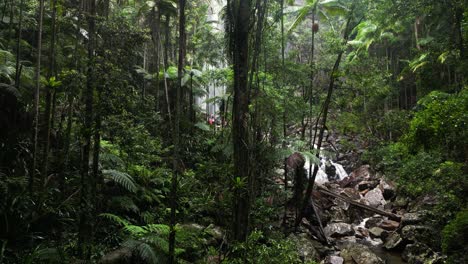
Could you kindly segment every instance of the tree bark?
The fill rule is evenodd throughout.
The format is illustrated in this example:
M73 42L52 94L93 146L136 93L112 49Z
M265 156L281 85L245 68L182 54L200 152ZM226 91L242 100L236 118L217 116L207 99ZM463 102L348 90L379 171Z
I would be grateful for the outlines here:
M16 88L19 88L20 84L20 69L21 61L20 63L21 52L21 48L20 44L22 36L22 30L23 12L24 0L21 0L20 3L19 17L18 28L18 34L16 46L16 59L15 84Z
M44 118L45 129L44 131L43 140L45 143L43 150L42 156L42 160L43 164L42 171L43 178L46 179L48 175L48 158L50 146L51 119L52 101L52 94L51 89L55 88L48 85L46 87L46 102ZM52 25L51 40L49 52L49 65L48 82L54 74L55 58L55 46L56 24L56 9L57 0L52 0Z
M43 21L44 5L44 0L40 0L39 5L39 18L37 48L37 62L35 74L35 88L34 107L35 111L33 125L34 129L33 136L33 164L32 169L30 173L29 180L29 190L31 197L33 193L34 179L36 175L38 149L38 143L39 121L39 117L40 81L41 62L42 40Z
M90 258L90 254L93 232L93 224L92 224L94 209L94 203L91 199L95 195L92 193L95 188L96 180L92 177L90 177L89 168L89 163L93 121L93 102L95 86L94 70L95 35L95 8L96 3L95 0L90 0L89 4L90 4L87 15L89 36L88 43L88 57L86 90L84 91L85 107L85 118L82 130L82 137L83 142L82 150L81 173L80 217L78 239L78 244L79 254L81 258L88 259Z
M173 172L171 186L171 203L170 222L169 245L169 263L171 264L175 263L175 245L176 233L175 229L176 221L177 199L177 194L178 176L181 172L180 159L180 129L181 107L181 101L182 79L184 74L185 52L186 44L185 37L186 39L185 30L185 12L186 0L179 0L179 41L178 74L178 81L176 95L176 108L174 130L173 137L174 135L174 147L173 168Z
M240 0L237 7L237 12L234 31L234 50L233 55L234 63L234 93L233 116L233 127L232 132L234 148L234 175L239 183L236 187L234 199L234 204L233 221L234 226L233 230L234 240L239 241L245 241L247 237L249 228L250 195L247 188L252 180L250 176L248 133L248 83L249 61L249 36L250 12L251 0Z

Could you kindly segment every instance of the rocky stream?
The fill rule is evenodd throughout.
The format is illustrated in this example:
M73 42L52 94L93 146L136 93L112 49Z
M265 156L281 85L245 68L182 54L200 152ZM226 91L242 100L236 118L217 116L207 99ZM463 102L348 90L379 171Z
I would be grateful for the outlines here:
M430 247L434 235L432 230L423 222L424 212L424 206L431 203L430 197L423 197L416 201L410 201L406 198L398 195L395 184L384 176L373 171L369 165L360 165L348 174L341 164L325 157L321 157L320 166L315 183L316 187L312 194L311 201L316 211L315 215L311 213L304 218L298 230L291 233L290 237L296 244L299 252L305 262L314 260L324 264L373 264L388 263L392 264L407 263L443 263L444 257L439 253L433 251ZM289 210L287 217L290 227L295 217L293 210ZM318 217L323 227L323 231L319 229ZM307 159L305 169L309 170L309 163Z

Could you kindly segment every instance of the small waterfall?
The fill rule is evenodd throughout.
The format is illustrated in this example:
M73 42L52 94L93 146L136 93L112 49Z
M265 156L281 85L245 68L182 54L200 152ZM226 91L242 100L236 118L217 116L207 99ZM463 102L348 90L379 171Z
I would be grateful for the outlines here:
M333 162L332 160L326 157L320 156L320 164L318 172L316 177L315 182L322 184L331 180L338 180L336 181L342 180L348 176L347 172L346 172L341 164ZM308 157L305 157L306 161L305 163L305 167L307 171L307 177L309 174L310 161ZM312 173L316 165L315 163L312 167Z

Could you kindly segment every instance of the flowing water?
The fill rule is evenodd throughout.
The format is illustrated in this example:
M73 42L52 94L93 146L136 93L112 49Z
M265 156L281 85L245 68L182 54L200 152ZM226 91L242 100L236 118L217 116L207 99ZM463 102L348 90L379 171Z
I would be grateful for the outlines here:
M329 181L329 177L326 172L327 161L329 166L334 166L336 170L336 174L335 179L338 180L342 180L347 177L348 177L348 173L345 170L341 164L336 163L327 157L321 156L320 157L320 163L318 172L316 176L315 182L322 184ZM306 161L305 163L305 167L307 171L307 176L309 175L310 161L308 157L305 157ZM314 164L313 163L311 171L313 172L314 169L316 165Z
M332 178L338 181L348 177L348 173L346 172L341 164L335 162L327 157L320 156L320 162L319 169L316 176L315 182L322 184L329 181ZM405 263L402 259L400 253L388 251L383 248L383 241L379 238L374 239L370 237L355 241L358 243L363 244L367 246L378 256L382 259L388 264L400 264ZM360 224L354 227L355 231L359 228L365 228L365 223L370 218L365 218ZM327 166L329 167L333 166L335 169L335 175L327 175ZM306 160L305 167L307 170L307 175L309 175L310 161L306 156ZM313 172L316 165L313 163L311 170Z

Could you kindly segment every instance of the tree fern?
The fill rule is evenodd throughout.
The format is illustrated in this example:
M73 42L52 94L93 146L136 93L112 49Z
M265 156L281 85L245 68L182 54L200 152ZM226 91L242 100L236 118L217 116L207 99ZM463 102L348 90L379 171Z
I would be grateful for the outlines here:
M133 178L129 174L115 170L103 170L103 175L108 177L116 182L129 191L135 193L137 190L137 186Z
M2 90L16 97L17 98L19 98L21 95L18 89L12 85L7 84L3 83L0 83L0 90Z
M163 256L156 251L152 246L146 243L139 241L140 240L129 239L122 244L122 246L128 248L135 254L147 263L161 263L162 261Z
M119 216L113 214L107 213L103 213L99 215L99 216L107 219L118 224L118 225L125 226L130 225L130 222L124 219Z

